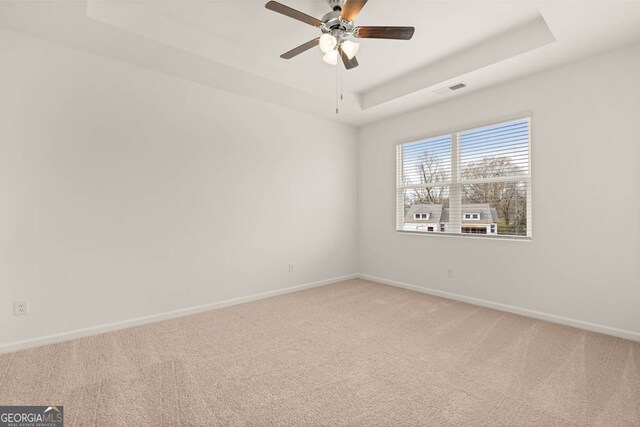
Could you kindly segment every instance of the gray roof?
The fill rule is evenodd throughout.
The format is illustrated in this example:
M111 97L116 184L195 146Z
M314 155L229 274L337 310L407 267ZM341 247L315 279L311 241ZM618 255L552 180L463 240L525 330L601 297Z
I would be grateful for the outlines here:
M405 222L412 222L434 224L441 222L441 217L443 210L442 205L434 204L413 204L409 209L405 217ZM419 219L421 220L414 219L414 213L429 213L429 219Z
M449 223L449 208L436 204L414 204L408 209L405 219L405 223ZM480 220L468 220L462 219L462 224L485 224L498 222L498 215L495 208L491 208L489 204L464 204L461 206L463 215L466 213L480 213ZM431 213L429 220L418 220L414 219L414 213Z

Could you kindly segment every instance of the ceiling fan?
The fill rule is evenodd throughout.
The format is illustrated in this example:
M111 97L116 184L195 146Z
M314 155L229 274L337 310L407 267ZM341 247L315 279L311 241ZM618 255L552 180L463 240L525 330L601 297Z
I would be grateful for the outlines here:
M322 35L299 46L281 55L282 59L290 59L318 45L325 54L322 60L331 65L337 65L339 55L346 69L350 70L358 66L358 62L355 56L360 45L354 39L367 38L407 40L411 39L414 33L415 27L379 26L355 26L354 21L368 0L327 0L332 11L328 13L320 20L275 1L266 2L266 8L321 29Z

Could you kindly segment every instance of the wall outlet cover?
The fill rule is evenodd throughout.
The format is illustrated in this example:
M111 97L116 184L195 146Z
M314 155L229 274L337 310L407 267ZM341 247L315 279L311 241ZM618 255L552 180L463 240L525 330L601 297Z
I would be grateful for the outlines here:
M14 301L14 316L17 316L24 315L28 314L28 306L27 301Z

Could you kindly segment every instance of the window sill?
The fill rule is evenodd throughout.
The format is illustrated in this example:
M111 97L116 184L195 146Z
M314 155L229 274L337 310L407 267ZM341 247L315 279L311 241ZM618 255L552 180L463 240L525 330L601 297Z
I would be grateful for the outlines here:
M470 234L456 233L434 232L406 231L408 230L396 230L396 233L400 234L409 235L420 235L440 237L450 237L466 239L496 240L516 241L527 242L531 242L533 237L527 236L519 236L497 235L490 235Z

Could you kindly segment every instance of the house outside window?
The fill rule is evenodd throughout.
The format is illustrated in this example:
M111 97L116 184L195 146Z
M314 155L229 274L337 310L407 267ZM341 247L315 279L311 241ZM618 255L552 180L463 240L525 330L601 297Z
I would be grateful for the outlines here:
M487 234L487 230L486 227L469 227L463 226L462 229L462 233L469 234Z
M397 231L420 232L437 231L448 234L468 234L522 238L532 237L531 219L530 117L457 132L423 140L397 145Z

